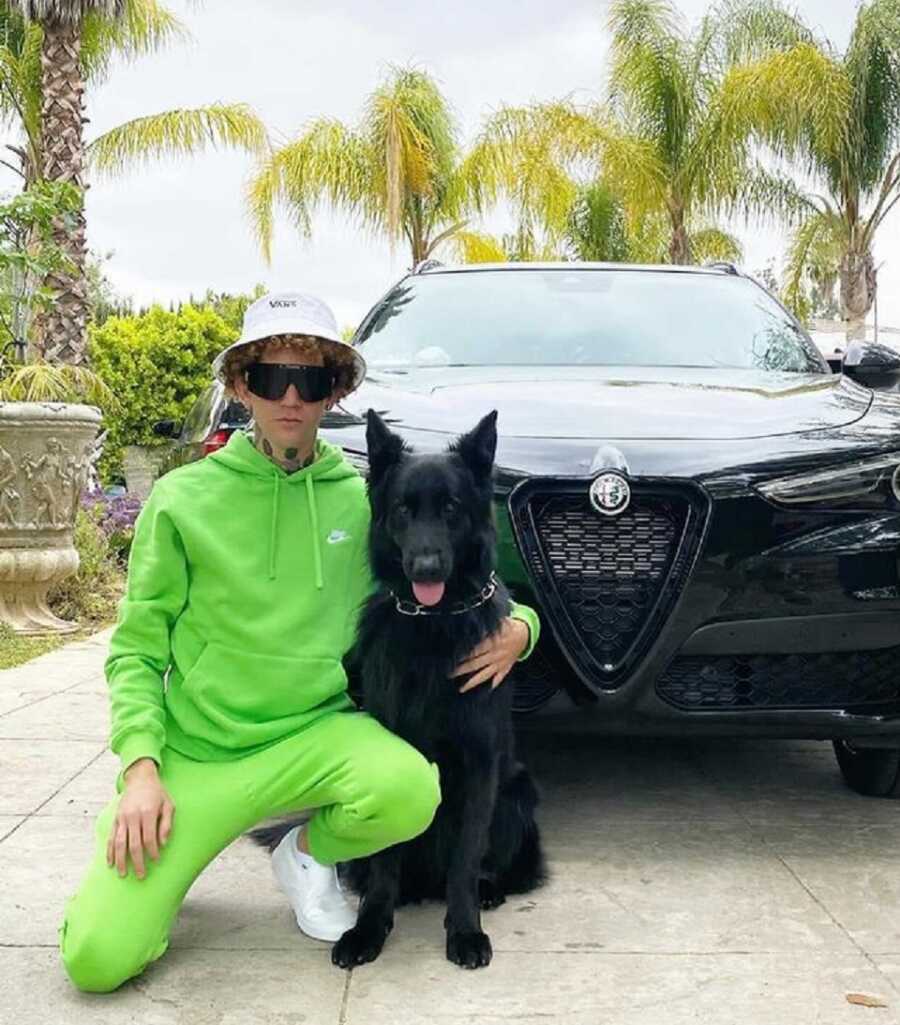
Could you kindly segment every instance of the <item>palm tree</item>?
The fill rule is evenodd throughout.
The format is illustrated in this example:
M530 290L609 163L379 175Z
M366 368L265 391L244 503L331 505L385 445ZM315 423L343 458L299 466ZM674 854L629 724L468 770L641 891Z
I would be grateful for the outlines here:
M664 214L658 213L629 218L623 203L617 198L615 188L607 182L600 181L581 188L571 211L565 238L569 252L576 259L608 262L665 263L670 259L669 220ZM687 233L688 245L695 263L717 260L735 262L742 258L743 250L740 241L728 232L711 224L700 224Z
M861 334L866 316L874 302L877 288L873 249L876 233L900 198L900 0L872 0L860 4L849 43L842 55L827 40L820 38L777 0L750 0L735 8L728 40L732 58L746 62L731 72L727 86L730 104L752 123L759 137L783 157L794 160L815 180L817 195L806 195L806 216L796 232L788 262L788 291L796 289L813 253L836 247L840 253L839 266L841 314L851 334Z
M274 206L279 202L285 205L297 230L307 238L311 233L311 214L320 201L353 217L374 235L386 236L392 246L402 239L408 245L412 266L434 255L440 245L463 233L471 216L482 212L492 197L485 160L491 155L485 146L466 154L460 151L457 125L436 83L422 70L393 67L387 81L369 96L361 122L354 128L335 120L322 118L309 124L297 138L274 150L260 166L247 188L247 205L265 258L271 259Z
M154 0L16 0L0 4L0 121L19 130L21 144L7 146L18 157L18 165L2 162L21 176L25 188L39 179L68 181L84 190L84 166L108 173L119 171L133 161L158 155L197 153L208 143L238 146L258 153L267 143L266 129L246 105L218 105L192 110L177 110L133 120L86 144L83 135L83 93L86 85L104 80L114 56L130 58L155 51L185 33L180 23ZM85 222L82 204L73 216L56 221L53 237L67 257L67 269L50 274L46 283L59 294L53 306L36 320L34 346L46 361L79 364L87 362L85 330L88 308L85 274Z
M521 221L516 231L498 239L489 235L468 231L459 232L455 237L458 255L463 262L495 262L529 260L568 260L631 263L664 263L669 260L669 221L662 213L630 218L614 187L601 179L585 186L575 186L565 225L556 237L550 238L546 232L536 237L533 226ZM715 226L707 225L691 231L689 241L694 259L700 263L715 260L737 262L744 256L741 244L734 236Z
M669 0L612 0L608 17L612 36L608 102L581 107L569 101L502 110L488 123L483 138L487 143L508 143L508 163L494 175L514 192L523 166L551 165L557 175L586 164L591 178L613 183L637 236L645 236L646 246L638 247L672 263L688 263L707 253L736 253L734 240L712 224L723 212L774 218L790 215L800 202L790 181L770 174L753 159L747 128L724 103L723 88L725 73L717 12L708 15L693 34L683 30L677 10ZM563 234L569 217L550 211L544 222L550 233ZM663 228L665 241L662 251L652 238ZM548 178L546 172L535 172L538 183Z

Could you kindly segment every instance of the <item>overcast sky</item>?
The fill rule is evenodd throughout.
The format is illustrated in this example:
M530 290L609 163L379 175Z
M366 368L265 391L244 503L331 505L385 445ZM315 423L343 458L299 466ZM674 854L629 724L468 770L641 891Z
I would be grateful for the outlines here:
M437 5L390 0L208 0L201 4L170 0L168 5L186 23L194 39L161 55L115 69L107 84L88 95L88 140L125 120L157 111L220 102L246 102L254 108L278 140L294 137L306 122L322 115L356 123L364 102L391 63L415 63L435 76L457 113L465 139L473 137L484 116L499 106L573 95L577 99L599 98L603 87L608 40L604 27L606 0L465 0ZM154 163L115 180L94 180L88 196L89 244L94 251L115 251L107 271L117 288L140 303L176 300L207 289L244 291L260 280L269 288L297 288L317 293L333 306L342 325L354 323L409 264L405 246L391 253L386 243L368 238L344 218L322 211L315 219L312 240L299 240L282 213L279 217L271 267L264 263L255 245L244 210L242 189L254 166L248 155L220 151L196 158ZM875 258L885 262L880 274L881 322L900 326L900 206L880 234ZM794 0L804 17L844 48L857 6L850 0ZM736 227L745 245L745 266L753 272L785 249L781 233ZM680 0L680 9L693 22L709 8L705 0Z

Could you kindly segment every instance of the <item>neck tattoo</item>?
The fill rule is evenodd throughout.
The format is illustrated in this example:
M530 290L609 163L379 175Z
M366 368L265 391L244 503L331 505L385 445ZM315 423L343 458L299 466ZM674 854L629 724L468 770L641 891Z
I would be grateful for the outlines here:
M291 473L309 466L314 461L315 455L314 449L305 455L298 447L283 447L273 445L262 433L259 426L255 424L253 434L248 436L255 447L275 463L283 468L286 472Z

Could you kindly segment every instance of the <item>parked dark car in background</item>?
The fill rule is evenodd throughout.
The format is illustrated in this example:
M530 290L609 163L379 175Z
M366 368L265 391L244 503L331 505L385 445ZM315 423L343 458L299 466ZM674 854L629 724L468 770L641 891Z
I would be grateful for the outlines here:
M183 422L168 420L157 421L153 426L154 433L173 439L175 443L165 456L158 470L159 477L176 466L194 461L225 445L234 430L247 425L249 421L249 412L239 401L226 399L221 383L213 381L202 393Z
M365 383L322 421L322 433L365 472L365 411L371 406L420 453L440 449L491 409L499 410L496 491L501 573L515 596L538 607L545 625L541 644L516 678L516 709L603 733L768 736L833 740L844 777L859 792L884 795L900 793L900 411L900 355L859 342L835 373L799 323L757 283L726 264L704 269L567 263L441 266L429 261L401 280L366 315L355 336L370 368Z

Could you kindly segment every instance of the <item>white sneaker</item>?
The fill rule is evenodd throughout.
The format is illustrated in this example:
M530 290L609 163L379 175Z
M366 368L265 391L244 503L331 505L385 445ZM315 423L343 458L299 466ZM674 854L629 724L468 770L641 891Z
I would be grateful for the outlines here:
M357 912L348 901L338 880L335 866L320 865L311 855L304 854L297 847L297 836L301 826L296 826L287 833L272 853L271 862L276 883L289 900L294 911L298 926L307 936L324 941L335 941L356 924Z

